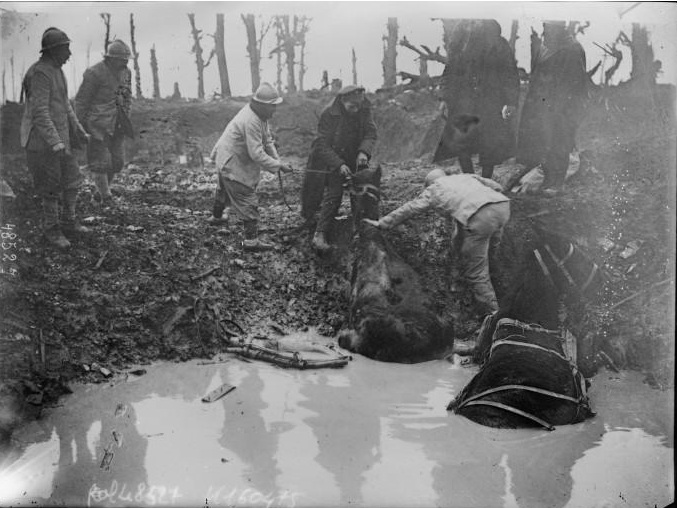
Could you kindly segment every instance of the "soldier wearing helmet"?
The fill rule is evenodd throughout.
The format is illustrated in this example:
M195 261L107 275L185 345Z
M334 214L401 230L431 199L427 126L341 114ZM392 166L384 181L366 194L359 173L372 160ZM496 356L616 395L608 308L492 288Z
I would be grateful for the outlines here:
M76 199L82 176L71 148L86 141L88 134L78 120L68 100L67 84L62 68L71 55L69 37L61 30L51 27L44 32L41 43L41 58L27 70L22 83L22 91L27 101L21 125L21 142L27 153L27 163L33 177L35 188L42 201L43 215L43 229L46 241L59 248L68 248L71 242L65 237L87 232L86 228L76 221ZM59 218L59 202L61 198L63 211Z
M213 208L213 216L210 221L213 224L228 222L227 208L231 207L242 217L244 224L244 238L243 246L245 250L269 250L275 246L258 238L258 199L255 191L260 180L262 170L275 174L292 171L291 166L280 161L268 123L282 99L270 84L262 83L256 91L250 103L239 111L227 126L211 152L211 157L215 162L219 178Z
M131 53L129 48L122 40L114 40L108 46L103 60L86 70L75 100L75 112L92 137L87 148L88 166L100 197L104 205L111 205L113 201L110 186L116 173L120 172L124 165L124 138L134 136L129 119L131 104L131 72L127 66Z

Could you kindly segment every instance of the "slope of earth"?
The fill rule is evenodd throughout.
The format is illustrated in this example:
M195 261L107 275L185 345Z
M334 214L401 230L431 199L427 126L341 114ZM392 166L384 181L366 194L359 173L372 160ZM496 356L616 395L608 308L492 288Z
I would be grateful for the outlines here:
M239 324L248 335L269 335L273 330L294 331L313 327L331 337L347 326L351 264L350 221L340 221L334 239L340 246L330 257L318 258L309 247L310 234L298 216L301 170L284 177L283 189L275 178L263 182L260 187L261 233L277 243L274 252L243 253L240 222L217 228L206 224L216 179L213 166L179 164L179 157L198 153L206 156L228 121L245 101L207 102L146 101L137 105L133 119L140 136L128 149L134 160L117 181L117 206L103 210L93 197L93 187L88 183L80 197L80 212L94 232L77 240L67 253L44 246L39 231L39 211L21 153L3 153L2 176L12 184L18 198L3 210L2 224L13 224L4 233L12 236L14 260L4 262L1 286L0 372L1 428L9 430L23 418L38 415L42 405L53 403L73 377L100 383L133 365L160 359L179 361L196 357L209 358L223 348L224 331L215 324L227 318ZM575 334L587 338L594 360L616 367L645 371L647 382L659 388L674 383L674 265L675 115L673 88L660 89L647 107L646 96L615 88L596 93L579 137L579 149L589 164L570 181L564 194L554 199L514 194L512 218L493 264L497 295L503 299L519 274L521 256L529 248L535 223L574 237L605 269L609 279L603 295L590 304L586 317L571 325ZM384 169L382 210L385 214L419 192L441 129L437 99L429 91L372 97L381 140L376 154ZM428 214L389 234L389 240L429 285L439 314L455 319L458 340L472 338L478 326L466 288L457 279L456 261L449 251L449 223ZM291 96L280 108L274 122L281 153L301 169L315 133L317 118L329 95ZM3 113L3 142L14 130L5 128L6 119L19 117Z

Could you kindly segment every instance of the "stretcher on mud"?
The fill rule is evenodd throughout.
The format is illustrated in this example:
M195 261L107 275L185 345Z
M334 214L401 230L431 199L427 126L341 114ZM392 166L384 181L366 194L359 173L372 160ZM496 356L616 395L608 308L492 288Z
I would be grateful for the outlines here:
M488 356L481 369L470 382L449 405L448 409L479 423L494 427L522 427L526 421L553 431L555 426L580 422L594 415L588 401L586 380L578 370L575 361L575 342L556 330L549 330L537 325L526 324L514 319L502 318L498 322L493 335ZM482 328L486 328L491 320L491 316L487 316Z
M285 340L285 337L274 339L262 337L246 338L242 336L232 336L224 339L227 344L224 351L234 353L245 358L264 361L286 368L306 369L329 368L340 368L345 366L353 357L343 354L332 347L321 343L295 340ZM241 327L234 322L229 320L231 324L235 325L240 331L244 333ZM234 335L228 330L226 335Z

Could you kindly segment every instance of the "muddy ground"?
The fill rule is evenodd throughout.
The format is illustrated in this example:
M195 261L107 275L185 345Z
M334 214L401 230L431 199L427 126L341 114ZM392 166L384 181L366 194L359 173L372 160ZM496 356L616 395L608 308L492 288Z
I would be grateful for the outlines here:
M224 228L207 225L216 176L212 165L199 166L197 153L206 156L228 121L247 101L203 102L140 101L135 104L134 122L140 136L127 147L130 163L116 182L117 206L105 210L97 203L89 179L80 197L80 214L93 233L78 240L67 253L46 246L41 238L39 209L17 140L20 106L8 105L2 111L2 174L17 194L13 202L3 204L3 241L12 241L2 265L0 349L0 397L5 402L0 427L10 429L25 417L36 417L45 404L54 404L72 379L103 383L136 365L158 360L178 361L215 355L225 344L215 324L225 318L236 322L251 336L316 328L332 338L347 325L351 265L350 220L339 221L334 240L342 246L321 259L310 248L311 232L303 228L298 200L303 168L320 110L330 97L319 93L287 98L274 120L280 150L299 170L284 178L284 195L293 210L287 208L277 179L260 184L261 232L279 246L266 254L241 251L242 227L236 219ZM512 218L500 247L493 255L493 276L499 299L504 297L516 278L536 223L572 236L604 269L607 279L603 294L589 302L584 316L572 316L569 326L587 348L591 376L596 365L643 371L646 382L659 390L674 385L675 88L659 87L654 95L625 86L595 92L578 137L581 167L561 196L549 199L533 195L513 195ZM380 138L376 156L384 168L382 213L386 213L419 193L424 176L433 166L429 161L443 127L435 92L382 93L372 97ZM431 214L389 233L389 239L426 282L441 315L455 319L457 340L473 339L479 320L470 310L470 294L456 279L455 261L449 253L448 224ZM496 169L496 179L507 178L514 164Z

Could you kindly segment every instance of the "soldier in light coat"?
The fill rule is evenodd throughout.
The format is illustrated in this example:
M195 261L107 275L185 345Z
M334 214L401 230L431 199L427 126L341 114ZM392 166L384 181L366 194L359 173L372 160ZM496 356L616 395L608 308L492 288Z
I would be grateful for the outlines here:
M262 83L255 93L249 104L240 110L228 124L212 151L211 156L219 173L218 186L214 201L212 223L218 223L228 221L223 211L228 207L232 207L244 221L244 238L243 246L245 250L269 250L275 246L258 238L258 227L259 215L256 188L261 178L261 170L276 174L280 171L287 173L292 171L291 166L280 161L268 123L282 99L270 84Z
M26 151L28 168L32 174L36 191L42 200L43 214L43 229L46 240L54 246L65 249L71 245L65 235L73 237L78 233L88 232L86 228L76 221L76 203L78 191L83 179L71 148L85 142L89 136L77 118L68 99L67 83L61 67L70 59L70 40L63 31L53 27L47 29L42 36L40 59L28 69L22 83L22 89L26 102L20 130L21 142ZM59 214L59 202L61 198L63 207L61 218Z
M126 67L132 52L122 40L114 40L109 45L102 61L87 69L83 76L83 80L75 99L75 108L78 118L92 136L87 151L88 165L103 204L112 204L112 196L110 186L115 174L120 172L124 165L124 137L133 135L129 118L131 106L131 71Z
M384 229L390 229L414 216L421 214L431 209L446 217L453 218L462 232L462 244L460 250L462 262L462 274L470 287L480 314L488 314L498 310L498 303L490 277L488 252L492 237L499 237L510 216L510 208L509 199L501 193L502 187L496 181L473 174L462 174L446 175L442 169L435 169L426 176L426 189L416 198L378 220L363 219L367 224Z

